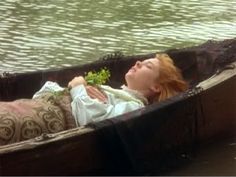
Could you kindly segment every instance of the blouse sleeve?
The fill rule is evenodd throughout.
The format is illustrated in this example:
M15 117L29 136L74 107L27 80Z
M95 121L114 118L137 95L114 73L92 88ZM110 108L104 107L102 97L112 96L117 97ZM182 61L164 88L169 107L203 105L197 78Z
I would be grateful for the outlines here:
M33 99L38 97L44 93L50 92L52 93L56 91L63 91L64 89L63 87L59 86L59 84L55 82L49 81L48 81L39 89L41 90L39 90L34 94L32 98L33 98Z
M72 88L70 92L71 93L72 101L71 105L72 107L72 113L76 120L77 126L82 126L94 121L99 121L113 117L121 114L135 110L139 108L143 107L143 105L137 102L133 101L121 101L114 104L108 103L104 103L100 101L97 99L93 99L89 97L84 86L83 85L79 85L79 86Z

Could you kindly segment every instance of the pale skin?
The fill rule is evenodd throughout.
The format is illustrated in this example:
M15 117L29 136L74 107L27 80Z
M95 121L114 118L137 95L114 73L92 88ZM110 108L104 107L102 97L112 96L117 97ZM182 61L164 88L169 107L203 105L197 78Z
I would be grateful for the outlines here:
M137 61L134 66L133 65L125 75L126 85L129 89L135 90L142 94L148 99L150 100L154 95L160 92L160 88L158 83L159 69L159 60L155 58L150 58L152 59L147 59L143 61ZM105 95L95 87L89 86L82 75L74 78L68 83L68 87L72 88L82 84L85 86L88 94L91 98L96 98L102 102L106 102L107 99Z
M159 60L155 58L150 58L152 59L147 59L143 61L137 61L135 65L132 67L130 69L126 74L125 77L126 83L128 88L135 90L139 92L149 100L155 95L160 92L160 86L158 82L159 72Z
M99 90L96 87L88 85L83 76L77 76L79 77L75 77L68 83L68 87L71 88L75 87L82 84L84 85L88 94L91 98L100 100L101 102L105 102L107 101L107 97Z

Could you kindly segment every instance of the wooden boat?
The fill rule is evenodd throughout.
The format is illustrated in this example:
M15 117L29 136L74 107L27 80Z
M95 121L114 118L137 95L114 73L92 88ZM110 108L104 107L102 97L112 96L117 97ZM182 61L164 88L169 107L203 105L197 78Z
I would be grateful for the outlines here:
M85 126L53 134L45 134L36 138L0 147L0 175L114 175L129 175L134 174L138 175L157 174L167 165L171 166L175 162L185 159L187 153L192 151L197 146L209 140L215 140L221 137L235 135L236 121L236 91L236 38L222 41L209 41L201 45L193 47L181 49L174 49L166 51L174 60L176 65L180 67L186 80L190 83L191 87L188 91L163 102L158 104L153 104L141 110L138 110L127 114ZM131 65L138 59L143 59L150 58L156 54L152 54L131 56L125 56L120 53L116 53L104 57L93 63L60 69L32 72L28 73L2 74L0 80L0 100L13 100L19 98L30 98L43 84L47 80L51 80L56 81L62 85L66 85L69 80L75 76L90 70L96 70L104 66L108 68L112 71L110 84L117 88L123 82L122 77Z

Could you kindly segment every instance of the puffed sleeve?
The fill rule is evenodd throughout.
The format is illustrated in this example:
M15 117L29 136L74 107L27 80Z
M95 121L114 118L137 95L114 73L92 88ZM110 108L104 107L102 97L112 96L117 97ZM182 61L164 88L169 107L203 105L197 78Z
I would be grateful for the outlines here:
M105 103L101 102L97 99L93 99L89 97L84 86L83 85L79 85L79 86L72 88L70 92L71 93L72 101L71 105L72 107L72 113L76 120L77 125L80 126L85 125L91 122L104 120L105 119L111 118L118 115L135 110L144 106L144 105L134 101L116 101L116 98L113 97L108 99L113 99L112 101L108 101L108 103Z
M41 89L36 92L33 96L32 98L36 98L40 96L41 94L49 92L50 94L50 92L52 93L56 91L63 91L64 89L63 87L59 86L59 84L55 82L49 81L47 81L41 88Z
M77 125L80 126L84 125L90 122L91 122L94 117L99 117L105 114L106 114L106 109L107 107L101 102L97 99L93 99L90 97L88 95L84 86L85 85L80 85L71 89L70 94L71 92L72 102L71 104L72 108L72 113L76 120Z

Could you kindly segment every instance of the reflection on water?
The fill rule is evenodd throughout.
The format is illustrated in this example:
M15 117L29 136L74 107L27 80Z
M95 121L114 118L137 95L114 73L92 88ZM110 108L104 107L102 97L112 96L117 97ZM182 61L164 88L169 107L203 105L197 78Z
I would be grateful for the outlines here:
M178 176L196 176L194 175L201 176L235 176L236 174L236 137L232 137L234 138L227 138L227 139L205 145L199 149L198 150L193 157L191 162L183 166L178 169L172 171L165 175Z
M22 72L49 68L69 66L92 61L97 59L101 56L116 51L121 51L126 54L137 54L146 53L164 50L168 48L178 48L198 44L210 39L214 39L218 40L228 38L236 37L236 1L228 0L212 0L208 1L202 0L141 0L137 1L125 0L113 1L115 0L84 0L82 1L74 0L5 0L0 2L0 71Z

